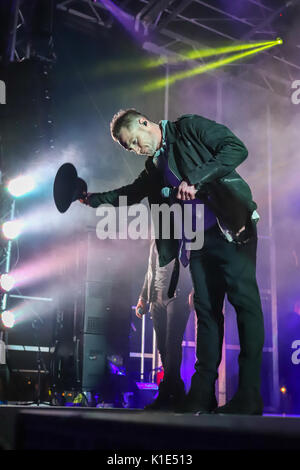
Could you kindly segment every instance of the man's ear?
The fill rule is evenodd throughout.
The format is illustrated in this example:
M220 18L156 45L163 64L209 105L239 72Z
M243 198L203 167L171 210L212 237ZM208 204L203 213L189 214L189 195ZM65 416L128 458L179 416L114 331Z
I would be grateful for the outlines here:
M140 118L139 121L140 124L146 126L148 125L148 121L144 118Z

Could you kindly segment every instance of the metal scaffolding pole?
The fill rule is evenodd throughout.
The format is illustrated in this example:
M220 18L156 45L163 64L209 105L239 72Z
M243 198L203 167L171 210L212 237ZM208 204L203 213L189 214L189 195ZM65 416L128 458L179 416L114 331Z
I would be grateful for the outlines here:
M164 119L166 120L168 119L169 111L169 66L168 62L167 62L165 67L166 71L165 70L166 76L165 94L164 99Z
M145 315L143 315L142 318L142 323L141 342L141 352L140 371L140 376L142 381L144 381L144 372L145 352Z
M219 406L225 405L226 401L226 347L225 334L224 339L222 347L222 359L219 367L218 388L218 400ZM223 81L221 77L218 77L216 83L217 87L216 112L216 122L222 122L223 114ZM223 305L223 312L225 307L225 302ZM224 327L225 330L225 324Z
M158 353L157 346L156 336L154 328L153 327L152 346L152 370L151 381L154 382L155 378L155 373L157 369L157 368L161 366L160 359L160 357Z
M5 274L9 273L10 267L11 256L12 244L12 240L8 240L7 251L6 257ZM1 304L1 308L2 312L6 310L8 294L4 293ZM15 210L15 200L13 200L11 205L10 216L10 221L14 220Z
M17 34L18 17L19 13L19 8L20 0L13 0L10 7L11 9L10 25L8 41L6 53L6 60L13 62L15 57L16 38Z
M268 194L269 216L268 220L270 247L270 279L271 301L272 336L272 356L273 378L273 405L276 410L278 409L280 400L279 387L279 376L278 353L278 331L277 308L277 293L276 270L276 258L275 243L273 223L272 191L272 152L271 125L271 113L269 103L267 106L267 142L268 164Z

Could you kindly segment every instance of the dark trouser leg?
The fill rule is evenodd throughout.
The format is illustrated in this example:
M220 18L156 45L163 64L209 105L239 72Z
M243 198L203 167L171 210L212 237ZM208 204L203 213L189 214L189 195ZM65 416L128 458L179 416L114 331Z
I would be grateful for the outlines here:
M195 292L194 302L198 320L197 337L197 350L196 375L204 377L206 381L214 381L217 377L217 370L221 357L221 348L223 336L223 327L221 311L225 290L229 300L236 310L241 350L239 358L239 386L259 388L260 384L260 375L262 352L264 337L264 328L262 310L256 279L256 249L257 241L256 237L243 246L227 242L222 236L218 228L214 227L206 232L204 246L202 250L191 252L190 268Z
M255 238L244 245L231 245L225 249L223 253L224 273L228 298L236 310L238 328L240 343L239 366L239 386L237 392L229 402L215 410L216 413L227 414L236 414L259 415L263 414L263 402L260 393L260 381L262 354L264 339L264 325L260 299L256 279L256 251L257 239Z
M204 390L212 390L218 375L217 371L221 360L222 345L223 341L224 320L222 311L225 293L225 287L223 277L215 258L210 255L209 251L204 249L191 252L190 267L194 290L194 302L197 318L197 331L196 354L197 360L195 366L196 372L192 378L191 391Z
M237 246L237 245L232 246L232 251L230 263L227 263L224 268L227 290L228 299L234 307L236 311L240 344L239 365L239 388L246 389L256 389L258 392L260 388L260 378L263 346L264 342L264 327L263 316L259 292L256 280L256 256L257 238L250 240L246 245Z

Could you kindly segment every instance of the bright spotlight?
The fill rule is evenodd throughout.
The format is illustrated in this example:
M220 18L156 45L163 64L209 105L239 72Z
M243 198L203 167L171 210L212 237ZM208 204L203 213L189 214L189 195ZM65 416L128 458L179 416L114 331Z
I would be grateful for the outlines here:
M15 284L15 280L13 276L9 274L2 274L0 277L0 283L1 287L3 290L8 292L9 291L13 288Z
M15 324L15 316L11 311L7 310L3 312L2 311L1 318L2 322L5 327L8 328L12 328Z
M20 220L11 220L13 221L8 221L3 224L2 227L2 231L5 237L6 238L10 240L17 238L20 234L22 230L24 223Z
M7 188L11 195L15 197L19 197L24 195L32 191L35 187L35 182L33 177L29 175L23 175L25 176L20 176L10 181L7 187Z

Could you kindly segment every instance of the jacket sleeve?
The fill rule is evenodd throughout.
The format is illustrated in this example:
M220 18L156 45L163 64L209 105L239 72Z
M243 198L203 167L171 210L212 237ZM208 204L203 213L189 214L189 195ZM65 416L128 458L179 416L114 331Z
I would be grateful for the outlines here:
M203 120L201 117L193 119L194 131L196 131L198 137L211 154L211 159L204 163L199 160L199 164L192 171L187 174L190 184L195 184L198 189L203 185L222 177L231 172L246 159L248 155L248 151L242 141L237 137L225 126L209 120Z
M144 281L143 286L140 293L139 298L143 299L146 302L148 302L148 270L145 275L145 277Z
M145 197L149 194L150 183L150 179L148 173L144 169L133 183L113 190L101 193L92 193L89 198L89 205L94 208L98 207L102 204L110 204L116 207L119 206L119 196L127 196L127 205L132 205L138 203Z
M156 269L157 253L156 248L155 241L156 240L152 239L150 245L147 272L146 272L144 281L142 289L139 297L146 301L146 302L150 302L150 300L149 296L151 296L150 291L151 286L154 280Z

